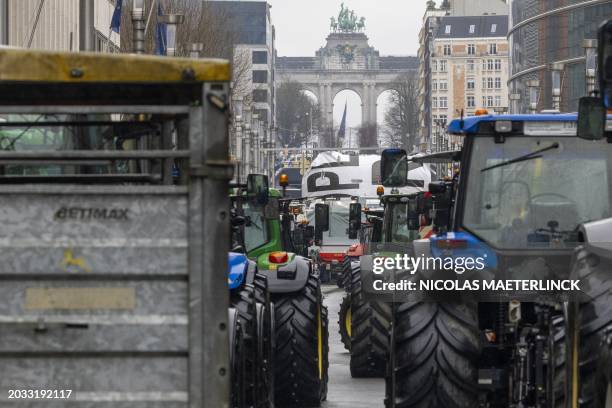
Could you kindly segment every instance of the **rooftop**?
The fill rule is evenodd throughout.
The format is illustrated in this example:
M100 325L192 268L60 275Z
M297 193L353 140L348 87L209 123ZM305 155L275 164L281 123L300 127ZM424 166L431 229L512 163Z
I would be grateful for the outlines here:
M485 15L481 16L449 16L439 17L436 35L436 39L453 38L483 38L506 37L508 33L508 29L509 23L507 15Z

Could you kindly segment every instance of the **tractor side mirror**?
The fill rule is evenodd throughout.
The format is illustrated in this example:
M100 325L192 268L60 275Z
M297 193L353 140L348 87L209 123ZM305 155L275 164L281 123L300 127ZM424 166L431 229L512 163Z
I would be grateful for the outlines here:
M257 174L249 174L247 177L247 198L251 201L256 203L260 205L265 205L268 203L269 193L269 184L267 175Z
M600 92L603 98L604 107L608 109L612 109L612 20L607 20L600 28L598 32L598 56Z
M418 210L419 206L418 198L412 198L408 200L407 209L407 226L408 230L413 231L418 231L420 228L420 221L419 214Z
M360 203L351 203L349 209L349 231L348 235L349 239L356 239L358 236L358 232L361 226L361 210L362 208Z
M328 231L329 229L329 204L315 204L315 224L317 229L321 232Z
M382 185L386 187L402 187L406 185L408 173L408 164L406 151L402 149L386 149L382 152L381 161L381 173Z
M592 140L599 140L603 138L605 134L606 121L607 117L607 111L601 99L596 97L582 97L579 101L577 136L583 139Z

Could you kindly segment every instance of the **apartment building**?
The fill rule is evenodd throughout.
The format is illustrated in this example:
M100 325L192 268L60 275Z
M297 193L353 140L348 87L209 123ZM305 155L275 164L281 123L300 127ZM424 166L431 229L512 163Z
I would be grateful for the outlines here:
M508 30L508 16L487 15L485 16L444 16L437 19L429 62L430 70L429 74L431 93L429 104L431 108L431 126L430 145L440 143L436 137L442 133L450 120L457 117L474 115L478 108L485 108L491 111L503 112L508 110L508 91L507 86L509 67L509 51L506 37ZM456 140L446 141L448 148L456 148ZM437 146L434 150L446 150Z

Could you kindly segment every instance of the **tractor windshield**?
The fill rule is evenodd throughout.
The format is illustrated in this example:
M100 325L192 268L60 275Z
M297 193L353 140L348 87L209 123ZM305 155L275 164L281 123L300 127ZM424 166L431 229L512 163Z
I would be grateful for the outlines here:
M263 245L268 242L268 233L265 216L264 215L264 207L252 204L253 203L243 202L242 205L243 214L245 218L244 237L245 250L248 252Z
M504 143L495 143L493 137L476 137L473 142L462 222L464 227L495 247L512 249L546 247L562 247L575 245L577 238L576 228L582 223L612 216L611 204L612 192L612 145L606 141L588 141L573 137L508 137Z
M386 213L388 218L385 223L385 228L386 230L384 236L388 239L390 243L395 243L400 244L409 243L416 239L418 234L413 232L408 229L407 218L407 203L387 203L388 209Z

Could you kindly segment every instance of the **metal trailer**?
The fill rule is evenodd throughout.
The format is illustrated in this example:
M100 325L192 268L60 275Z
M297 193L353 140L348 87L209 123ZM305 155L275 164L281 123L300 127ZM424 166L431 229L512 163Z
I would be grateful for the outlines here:
M44 406L180 408L229 407L229 362L227 258L230 243L228 184L233 172L229 166L226 105L231 68L226 61L79 53L74 54L19 50L0 50L0 161L0 369L0 406L7 407ZM74 135L68 148L35 150L10 136L18 128L22 139L37 130L54 133L58 126ZM91 149L92 136L104 142Z

